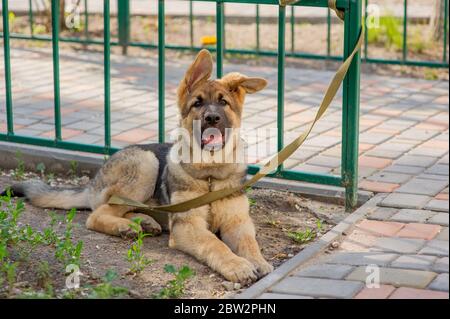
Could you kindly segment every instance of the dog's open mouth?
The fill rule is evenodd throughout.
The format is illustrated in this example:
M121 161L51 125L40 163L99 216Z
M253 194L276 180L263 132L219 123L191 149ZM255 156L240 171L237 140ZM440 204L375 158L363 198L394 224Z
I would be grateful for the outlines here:
M209 151L216 151L222 149L225 143L225 139L223 135L224 134L218 133L212 134L208 134L204 132L202 135L201 144L202 149Z

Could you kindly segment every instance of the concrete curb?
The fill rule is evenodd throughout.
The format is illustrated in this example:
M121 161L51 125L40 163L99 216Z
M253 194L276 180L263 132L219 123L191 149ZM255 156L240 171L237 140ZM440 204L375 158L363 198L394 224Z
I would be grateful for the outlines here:
M240 294L235 296L235 299L253 299L257 298L265 292L271 287L286 277L300 266L315 257L322 252L333 242L338 241L344 236L348 234L355 224L366 216L376 208L378 203L385 198L388 194L378 194L329 231L317 241L308 246L298 254L282 265L273 272L262 279L250 287Z
M103 155L81 152L70 151L59 149L40 147L23 144L17 144L5 142L0 142L0 167L7 169L15 169L17 165L18 152L25 164L27 170L35 171L38 164L43 163L48 171L65 174L69 171L71 167L70 162L75 161L78 163L77 168L78 173L86 174L93 177L104 162ZM324 185L284 180L273 178L264 178L253 186L257 188L266 188L291 192L300 194L304 196L322 200L328 202L343 203L345 192L344 188ZM358 191L358 205L362 205L373 196L372 192Z

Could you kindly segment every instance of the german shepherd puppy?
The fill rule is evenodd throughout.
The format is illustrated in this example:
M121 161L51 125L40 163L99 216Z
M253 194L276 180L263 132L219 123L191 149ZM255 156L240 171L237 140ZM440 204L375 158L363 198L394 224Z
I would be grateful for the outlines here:
M161 233L161 226L150 216L134 212L132 207L109 205L108 200L114 194L150 204L172 204L192 199L211 191L238 186L245 180L247 171L245 163L205 161L196 162L192 160L193 148L200 147L202 155L213 153L217 146L227 149L227 143L236 142L234 146L228 148L228 155L242 151L242 142L224 138L227 128L240 128L245 94L258 92L267 86L267 81L260 78L251 78L238 73L227 74L222 79L212 80L213 60L208 50L202 50L198 55L180 83L177 94L179 111L181 116L180 125L190 135L171 144L134 145L115 153L103 166L89 185L84 188L74 189L53 188L39 181L30 181L13 185L11 190L14 195L27 197L34 206L65 209L78 208L92 208L86 223L88 229L116 236L132 237L136 234L130 226L135 218L140 218L142 230L156 234ZM216 271L232 282L250 283L272 271L273 267L264 260L255 237L255 229L249 214L249 202L245 194L241 192L201 207L182 213L170 214L169 221L170 238L168 246L190 254ZM179 161L173 160L181 148L188 145L189 160ZM201 141L194 141L194 122L199 123L202 135ZM220 131L222 137L203 137L205 131L213 128Z

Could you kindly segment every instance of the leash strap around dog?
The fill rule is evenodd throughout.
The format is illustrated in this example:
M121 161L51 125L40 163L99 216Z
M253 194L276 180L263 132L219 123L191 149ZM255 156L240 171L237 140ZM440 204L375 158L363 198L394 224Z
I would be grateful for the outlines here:
M292 142L285 147L268 162L250 179L242 185L236 187L213 191L193 199L175 204L158 206L152 207L130 199L119 196L113 195L110 199L108 203L112 205L123 205L133 207L144 213L157 212L179 213L188 211L191 209L203 206L224 198L232 194L242 190L252 185L273 171L300 147L309 135L315 125L326 111L334 98L347 73L355 55L359 50L362 44L364 36L364 29L361 27L360 35L352 53L343 63L339 68L326 91L325 95L313 122L310 124L309 128Z

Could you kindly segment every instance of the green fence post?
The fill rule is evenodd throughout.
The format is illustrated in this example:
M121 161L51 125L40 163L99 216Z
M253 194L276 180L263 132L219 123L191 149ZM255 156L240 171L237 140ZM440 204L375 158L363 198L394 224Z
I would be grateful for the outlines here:
M258 3L256 6L256 50L258 54L260 50L260 7Z
M103 10L104 18L104 114L105 136L104 140L105 154L109 154L111 146L111 115L110 117L111 109L111 89L110 85L111 80L110 69L111 62L110 61L110 0L104 0L104 6Z
M33 28L33 20L34 22L33 13L33 5L32 0L29 0L29 13L28 11L29 19L30 34L32 37L34 33Z
M295 7L293 6L291 6L290 27L291 29L291 52L295 52Z
M85 38L88 39L89 39L89 17L88 8L88 4L87 0L84 0L84 24L85 22L84 30Z
M165 5L164 0L159 0L158 7L158 138L160 143L163 143L165 140Z
M285 47L286 17L286 7L279 5L278 26L278 81L277 104L277 147L279 152L284 146L284 107L285 85L285 59L286 51ZM280 173L283 169L283 165L279 165L277 172Z
M59 58L59 21L60 9L59 0L52 0L51 14L52 16L52 42L53 64L53 71L54 93L54 106L55 128L55 139L57 142L62 140L61 125L60 95L60 81Z
M357 203L358 173L359 135L359 114L360 82L360 51L355 56L343 84L343 104L342 139L342 171L343 185L346 191L346 198L345 202L346 210L349 211L355 207ZM350 55L358 39L361 25L361 16L362 10L361 5L361 1L349 1L349 7L345 14L344 55L344 60Z
M449 19L448 12L449 8L448 7L448 0L445 0L444 3L444 24L443 29L444 27L443 38L443 62L445 63L447 60L447 41L448 23L448 17Z
M216 27L217 49L217 63L216 61L217 67L217 78L221 78L223 75L223 67L224 45L224 4L221 0L217 0L216 9Z
M189 27L190 35L190 42L191 50L194 46L194 24L193 19L194 21L193 12L193 1L191 0L189 0L189 21L190 29Z
M406 61L407 57L407 34L408 16L408 12L407 8L408 4L407 0L404 0L404 9L403 28L403 34L402 53L402 60L403 62Z
M327 12L327 57L329 58L331 55L331 11L328 7Z
M7 131L8 135L13 135L14 131L12 103L11 71L10 48L9 21L8 0L2 0L3 35L4 62L5 71L4 69L5 81L6 107L7 119Z
M369 3L367 2L370 0L365 0L364 11L364 26L366 31L364 35L364 59L365 63L368 57L368 37L369 29L367 24L368 20L368 7Z
M122 54L126 55L130 38L130 0L118 0L118 27L119 43L122 47Z

